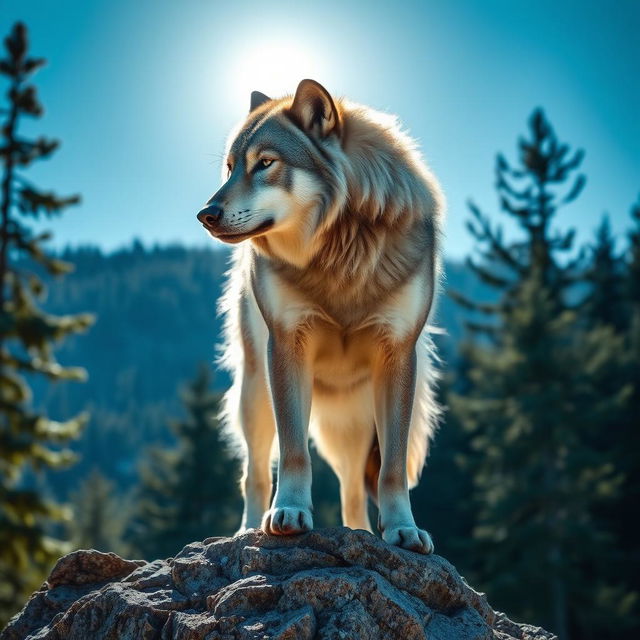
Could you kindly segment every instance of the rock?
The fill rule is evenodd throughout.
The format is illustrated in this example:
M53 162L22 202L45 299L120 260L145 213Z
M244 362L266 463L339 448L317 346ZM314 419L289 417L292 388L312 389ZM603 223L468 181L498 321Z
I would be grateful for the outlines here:
M473 591L446 560L436 555L424 556L393 547L367 532L339 528L316 530L296 537L273 537L255 529L233 538L213 538L187 545L175 558L150 562L124 560L113 554L79 550L60 559L47 580L3 631L0 640L106 640L111 638L150 640L330 640L390 639L415 640L553 640L556 636L541 629L514 623L490 608L483 594Z

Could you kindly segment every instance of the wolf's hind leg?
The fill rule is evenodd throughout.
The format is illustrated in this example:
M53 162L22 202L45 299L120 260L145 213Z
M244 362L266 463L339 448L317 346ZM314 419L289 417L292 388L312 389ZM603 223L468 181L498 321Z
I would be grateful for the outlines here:
M240 531L250 528L259 528L264 514L269 506L272 488L271 451L275 433L275 424L265 377L258 372L254 372L243 377L240 394L240 421L246 444L246 453L241 484L244 498L244 510Z
M320 407L319 415L314 415L314 440L320 454L330 465L338 477L340 484L341 512L343 525L351 528L372 531L368 515L368 500L365 485L365 471L374 436L373 414L368 424L344 406L329 411L326 403L316 402ZM362 402L358 408L358 413L362 413L362 406L368 406Z
M358 447L350 450L345 448L346 459L336 470L340 483L341 512L343 525L353 529L362 529L372 532L371 526L368 515L368 500L365 485L365 470L367 459L371 445L371 438L363 437Z

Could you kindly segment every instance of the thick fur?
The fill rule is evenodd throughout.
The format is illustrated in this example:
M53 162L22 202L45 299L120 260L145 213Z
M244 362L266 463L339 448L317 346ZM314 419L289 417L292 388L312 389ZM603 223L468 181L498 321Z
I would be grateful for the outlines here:
M303 80L295 94L275 101L254 91L249 116L231 136L227 147L228 179L198 216L211 234L229 242L245 240L236 247L221 308L226 320L222 360L232 373L233 384L225 398L224 417L244 459L243 491L246 499L242 528L261 526L272 533L295 533L312 527L307 437L311 438L340 479L343 522L349 527L370 529L364 477L378 499L383 537L392 543L426 553L433 549L429 535L414 525L407 490L417 483L440 412L434 398L434 349L427 330L439 279L439 240L445 204L439 186L395 118L343 99L335 100L318 83ZM271 460L278 458L278 484L271 504Z

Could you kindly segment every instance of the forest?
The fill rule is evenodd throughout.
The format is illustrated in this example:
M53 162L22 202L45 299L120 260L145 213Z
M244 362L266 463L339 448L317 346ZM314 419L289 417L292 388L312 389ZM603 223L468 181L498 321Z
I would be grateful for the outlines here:
M606 217L581 244L562 218L565 205L578 202L588 178L580 171L584 153L563 142L542 109L535 109L513 134L515 147L498 151L493 169L497 208L487 213L470 201L467 219L476 250L464 264L445 260L441 298L433 322L440 355L440 400L446 411L412 502L417 522L433 534L437 552L451 561L469 583L487 593L493 605L511 615L552 629L564 640L635 638L640 625L639 551L633 526L640 488L638 432L640 409L640 202L629 203L628 232L615 236ZM2 279L0 324L0 626L16 613L59 555L75 548L91 548L149 559L174 555L184 544L213 535L233 535L240 520L239 466L217 420L220 398L230 380L215 367L222 322L216 311L230 255L223 247L148 246L138 241L111 253L89 246L47 250L49 236L35 231L35 219L45 219L55 230L55 216L79 201L77 196L58 196L38 188L25 177L32 162L54 155L57 142L46 138L28 140L17 134L18 119L39 116L41 109L30 76L43 61L27 54L25 29L18 24L7 38L0 70L11 84L3 122L0 269ZM338 481L319 457L314 454L314 498L316 527L339 525Z

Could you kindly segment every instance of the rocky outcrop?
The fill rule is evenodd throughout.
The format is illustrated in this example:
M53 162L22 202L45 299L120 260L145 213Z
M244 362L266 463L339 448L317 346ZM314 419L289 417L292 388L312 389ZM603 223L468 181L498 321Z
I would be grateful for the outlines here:
M537 628L514 623L492 610L484 596L471 589L447 561L436 555L424 556L390 546L367 532L339 528L318 530L296 537L271 537L255 529L234 538L213 538L187 545L175 558L150 562L125 560L113 554L79 550L60 559L48 579L0 636L0 640L99 640L103 639L216 640L394 639L411 640L550 640L556 636Z

